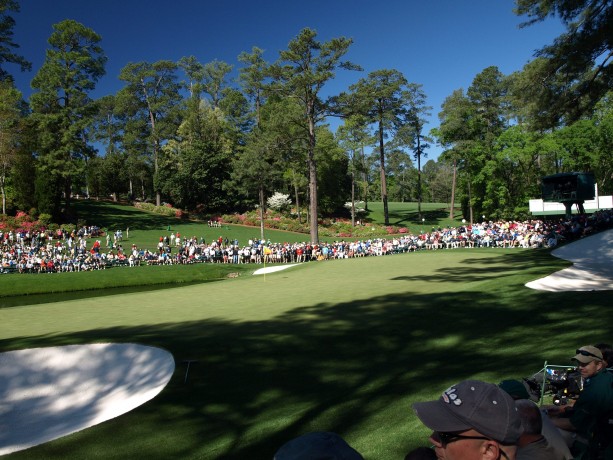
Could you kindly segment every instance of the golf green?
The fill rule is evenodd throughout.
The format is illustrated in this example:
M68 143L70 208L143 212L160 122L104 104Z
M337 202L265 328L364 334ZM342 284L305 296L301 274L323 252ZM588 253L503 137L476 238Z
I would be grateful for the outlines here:
M307 263L268 275L252 276L248 273L218 282L108 295L91 293L80 299L49 295L49 301L1 309L0 346L2 350L96 342L131 342L164 348L173 354L177 367L169 384L155 399L120 417L60 439L13 454L6 458L83 458L270 459L281 444L302 433L321 430L338 432L367 459L402 458L408 450L427 443L427 432L411 411L411 402L435 398L449 385L465 378L478 378L495 382L507 378L517 378L539 370L545 360L564 362L577 345L610 339L612 331L607 292L547 293L526 289L523 284L568 265L543 251L512 249L459 249ZM185 360L195 360L185 383ZM585 317L599 318L584 329ZM118 276L129 276L129 269L117 269Z

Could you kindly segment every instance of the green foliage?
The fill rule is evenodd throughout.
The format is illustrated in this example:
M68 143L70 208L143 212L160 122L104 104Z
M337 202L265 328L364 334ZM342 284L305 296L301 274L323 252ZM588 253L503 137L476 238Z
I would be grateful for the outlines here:
M69 223L65 223L63 224L62 224L58 227L60 228L68 234L70 234L75 231L77 230L77 226L74 224Z
M9 12L20 12L20 3L15 0L0 0L0 64L9 63L20 65L20 71L27 71L31 70L32 65L23 57L12 51L20 46L13 41L15 21ZM0 81L12 81L13 79L6 69L0 66Z
M585 0L568 1L564 0L517 0L516 14L527 15L528 19L523 25L530 25L542 21L551 16L558 16L566 26L566 31L556 38L553 43L542 48L539 53L542 58L543 73L538 85L543 87L551 96L540 101L551 105L539 104L539 109L543 112L552 114L569 124L590 113L596 105L611 88L613 77L613 66L610 57L613 50L611 39L611 19L613 15L613 5L610 1L596 2Z
M440 127L431 133L445 150L437 161L429 161L421 167L431 140L423 131L423 120L430 110L421 87L393 69L375 69L338 97L322 98L322 88L342 69L359 69L344 59L353 41L344 37L320 43L314 30L303 29L272 66L264 60L264 51L258 48L240 55L239 89L227 81L233 66L217 60L203 65L193 56L170 61L128 63L119 74L126 86L116 94L91 101L89 95L104 72L105 59L98 34L73 20L55 24L45 62L32 81L31 117L11 85L0 87L0 128L18 127L19 137L4 136L0 150L0 177L8 211L34 208L51 215L54 222L73 221L70 200L73 194L107 198L174 203L174 217L239 212L257 205L264 209L273 190L289 194L302 214L308 207L311 239L318 240L317 217L335 215L352 196L362 201L453 201L461 203L463 217L484 215L509 219L524 216L528 200L540 195L540 178L544 175L575 170L595 172L600 194L613 193L613 120L610 94L604 93L611 61L602 58L596 68L586 58L602 44L609 6L596 11L584 0L570 6L558 0L539 1L519 0L517 10L538 21L549 14L559 14L568 24L568 33L560 37L568 47L555 43L521 70L505 77L494 65L478 73L469 88L455 90L443 103ZM5 32L0 38L9 48L0 51L0 62L19 63L9 44L14 22L7 12L19 10L16 1L0 2L0 20ZM345 123L333 137L325 122L329 114L343 115ZM104 153L97 157L87 140L103 144ZM384 207L382 222L395 223ZM0 67L0 80L10 77ZM569 96L576 99L569 109Z
M167 60L162 60L154 63L142 62L127 64L120 72L119 78L127 84L119 93L117 103L119 112L126 120L130 134L127 149L134 158L138 146L147 145L146 154L153 167L153 176L152 181L156 194L156 204L161 204L160 192L164 184L164 177L160 176L160 163L161 147L164 142L174 137L179 123L179 109L181 98L179 93L180 85L177 81L177 64ZM134 164L141 162L137 158Z
M93 157L95 153L93 149L87 142L87 133L92 123L96 107L89 98L89 93L94 89L97 82L105 73L104 67L107 59L99 45L101 37L92 30L73 20L66 20L54 25L54 31L49 39L50 47L47 51L45 61L31 82L35 92L30 99L33 120L37 123L37 139L39 159L37 179L53 182L55 187L37 187L38 199L45 202L38 206L58 218L62 193L69 208L73 182L84 174L84 160Z
M30 209L37 207L35 188L35 180L32 179L36 177L36 163L29 149L31 139L35 137L31 132L31 127L27 122L24 130L25 140L21 145L18 151L11 169L10 182L13 195L13 205L14 209Z
M332 39L326 42L320 42L316 40L317 32L308 28L304 28L297 37L288 44L288 49L280 52L279 62L269 68L275 81L273 87L277 94L295 99L301 107L304 118L302 125L307 134L306 151L306 158L308 167L310 207L309 206L311 242L319 242L317 223L319 199L318 192L316 149L316 125L332 106L332 97L323 100L320 96L322 89L326 83L334 78L336 69L360 70L359 66L347 61L341 60L348 51L353 40L344 37Z
M6 215L7 194L8 190L7 187L11 171L18 160L19 147L23 137L23 117L21 111L21 105L22 95L13 85L10 81L2 81L0 71L0 178L1 212Z
M61 185L60 181L57 177L49 176L40 170L36 172L35 185L35 191L36 201L39 212L52 215L54 220L61 220L61 205L59 198L61 195Z
M40 215L39 213L38 219L41 225L47 227L52 221L52 217L50 214L42 213Z
M213 107L215 108L219 107L223 92L227 83L226 82L227 75L232 71L233 66L222 61L215 60L205 64L202 69L203 77L202 82L202 88L205 93L209 95Z
M168 204L162 206L158 206L154 204L145 202L135 202L134 205L137 209L142 209L147 211L152 212L166 216L182 217L184 213L181 209L175 208Z
M408 232L407 227L400 222L398 225L385 225L380 222L370 221L363 224L352 227L350 219L339 217L334 218L321 218L318 220L319 228L319 233L322 237L338 239L339 238L351 238L351 239L388 237L390 235L399 235ZM305 222L301 223L294 217L290 217L284 214L268 209L264 216L264 223L266 228L294 232L299 232L305 234L309 234L309 227ZM221 216L223 223L252 226L259 227L259 211L251 211L240 214L225 214Z
M199 204L203 204L208 212L214 212L224 208L227 200L223 185L230 178L230 159L234 141L228 136L230 128L221 110L203 103L196 107L190 102L188 110L196 110L196 113L189 114L184 123L177 129L178 140L170 140L163 148L160 157L160 169L157 176L161 187L161 191L180 207L186 209L195 209Z
M327 129L322 128L318 130L318 141L316 151L316 155L318 179L318 189L321 213L325 215L337 213L344 208L345 199L350 196L350 179L347 174L348 166L348 159L344 152L338 145L331 132Z
M384 205L384 212L385 224L389 223L389 218L387 214L387 203L388 199L386 163L386 146L384 139L403 127L406 120L405 116L409 108L404 105L406 101L405 97L408 82L402 73L394 69L390 70L386 69L371 72L366 78L362 78L355 84L350 87L350 93L341 95L341 99L346 104L348 112L353 115L357 115L363 118L366 124L370 125L376 134L379 158L381 199Z
M560 154L559 159L563 167L564 171L590 171L595 163L595 156L599 155L598 142L598 129L593 120L580 120L557 131L555 136L560 149Z

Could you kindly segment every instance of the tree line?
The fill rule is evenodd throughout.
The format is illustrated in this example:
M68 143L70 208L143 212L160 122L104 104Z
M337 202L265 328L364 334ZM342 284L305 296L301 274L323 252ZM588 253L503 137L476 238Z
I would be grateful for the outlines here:
M194 55L171 61L126 63L119 75L123 87L114 94L95 99L90 95L105 72L106 59L100 35L84 25L68 19L54 25L44 62L31 81L34 92L25 102L4 64L18 65L22 71L32 68L11 38L15 22L9 13L20 10L16 0L0 0L0 183L3 214L19 209L49 214L57 221L69 218L74 194L171 203L177 208L209 214L266 207L266 199L276 192L291 194L299 218L310 222L311 241L318 242L318 215L342 212L346 202L382 200L386 225L389 221L387 201L417 201L421 213L421 201L449 203L452 217L457 202L464 217L517 218L527 215L528 199L540 196L540 178L551 173L574 171L594 172L602 195L613 191L613 124L611 47L613 16L611 3L517 0L515 13L528 16L527 26L556 14L564 20L568 30L521 70L505 76L495 65L480 71L468 89L459 88L446 98L439 113L440 126L427 133L423 129L432 109L421 86L393 68L373 71L339 94L325 97L324 87L338 72L361 71L360 65L344 60L353 40L342 37L320 42L315 31L305 28L280 52L276 62L268 62L257 46L237 57L239 67L217 60L202 64ZM427 159L428 149L435 141L446 149L436 161ZM342 121L334 133L328 117L337 117Z

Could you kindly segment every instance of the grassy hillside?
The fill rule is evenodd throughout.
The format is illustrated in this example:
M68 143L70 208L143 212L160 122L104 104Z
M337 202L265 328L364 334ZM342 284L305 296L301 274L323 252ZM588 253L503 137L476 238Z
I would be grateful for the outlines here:
M160 236L178 232L184 236L195 236L209 242L220 237L227 238L231 241L235 239L243 246L248 240L260 237L260 227L248 227L236 225L224 225L220 228L209 228L206 222L194 222L155 214L124 205L106 202L88 201L83 200L76 203L76 210L80 218L85 220L89 225L97 225L111 232L122 230L126 241L141 248L155 249ZM428 231L432 228L461 225L461 215L456 211L457 218L450 221L448 205L440 203L422 203L422 221L417 210L417 203L402 203L390 202L389 207L390 224L408 228L411 233L418 234L423 231ZM307 234L265 229L265 238L275 242L300 242L310 240ZM368 221L382 225L384 221L382 203L369 203ZM320 237L321 241L338 241L338 237ZM125 232L129 227L129 233Z
M391 225L404 226L410 229L411 232L417 234L423 231L428 231L433 228L452 226L456 227L462 224L462 218L461 211L456 208L454 214L454 219L449 219L449 203L422 203L421 208L422 212L420 217L418 210L418 204L415 202L389 202L388 206L389 220ZM374 222L384 224L384 219L383 206L382 202L370 202L368 205L369 212L367 217Z

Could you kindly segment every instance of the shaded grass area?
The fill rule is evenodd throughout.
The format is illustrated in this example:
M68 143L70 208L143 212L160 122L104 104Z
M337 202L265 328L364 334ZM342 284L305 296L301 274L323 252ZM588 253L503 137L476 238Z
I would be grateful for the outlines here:
M250 273L256 270L256 266L220 264L206 264L200 263L189 265L127 267L116 267L104 270L81 272L29 274L13 274L0 276L0 308L10 306L49 302L54 294L60 300L69 298L62 295L71 293L71 298L79 298L86 296L108 295L121 288L130 288L134 291L149 290L164 287L175 287L179 285L223 280L231 273ZM87 295L80 291L88 291Z
M157 230L166 228L180 222L177 218L144 211L128 205L106 201L84 200L75 200L73 203L75 211L80 219L84 219L88 225L96 225L102 228L107 228L111 230L120 229L124 230L130 227L145 230Z
M182 237L190 237L203 238L208 243L221 237L226 238L231 242L236 239L241 246L246 246L250 239L260 239L260 228L236 225L224 225L220 227L208 227L207 222L184 220L173 217L164 216L138 209L132 206L101 201L87 200L82 200L75 203L75 209L80 219L84 219L88 225L96 225L113 233L117 230L122 230L124 238L122 244L125 249L129 249L133 243L140 249L148 249L155 252L160 237L179 232ZM304 242L310 239L307 234L266 229L265 238L275 242ZM105 251L106 237L98 237Z
M388 207L389 223L392 225L407 227L411 233L416 234L423 232L429 232L434 228L457 227L462 225L462 217L461 210L456 206L453 219L449 218L449 203L422 203L421 208L421 215L418 211L418 203L414 202L389 202ZM368 218L374 222L384 224L384 219L383 204L380 202L373 202L368 204L369 209Z
M540 369L544 361L566 363L577 345L610 340L613 314L608 307L609 292L547 293L526 289L523 283L568 265L543 251L486 249L441 251L307 264L263 277L249 277L173 289L70 300L5 309L0 336L0 350L104 341L133 342L162 347L172 352L178 366L171 381L158 397L128 414L67 437L9 456L16 459L75 458L268 459L285 441L306 431L329 430L340 433L368 459L402 458L409 449L426 444L426 431L409 409L413 401L435 398L450 384L469 377L495 381L528 375ZM185 359L197 359L184 385ZM586 318L599 319L587 325Z

